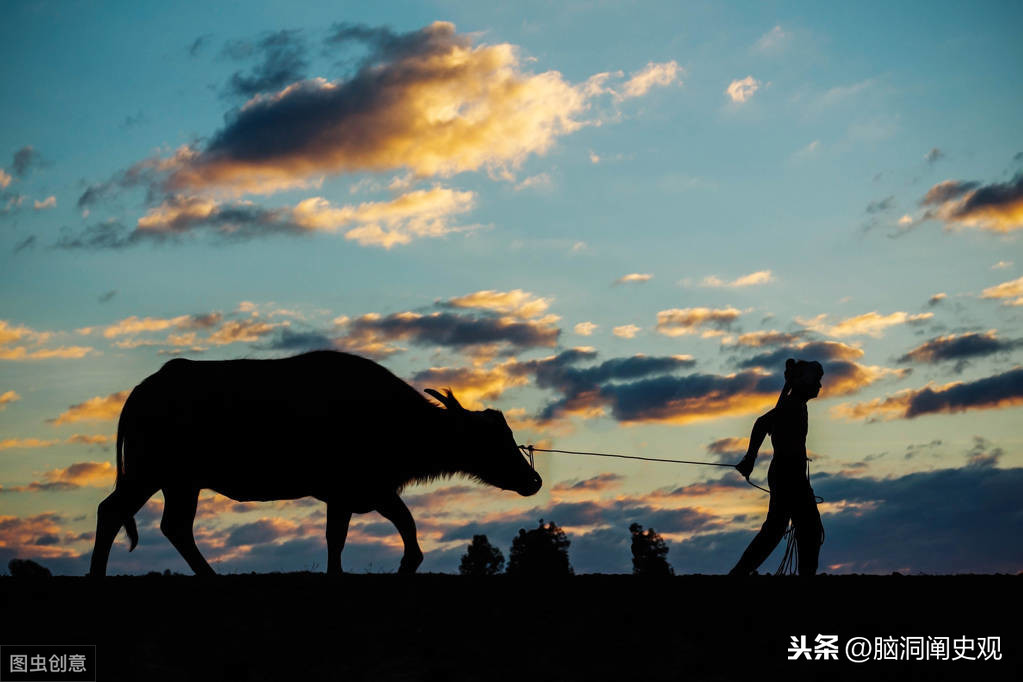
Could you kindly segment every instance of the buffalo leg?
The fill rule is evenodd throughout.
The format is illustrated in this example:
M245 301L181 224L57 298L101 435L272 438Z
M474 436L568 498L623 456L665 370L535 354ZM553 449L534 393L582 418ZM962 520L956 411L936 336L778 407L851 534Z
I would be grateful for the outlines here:
M351 516L351 511L341 508L337 502L327 502L327 515L326 536L328 552L327 574L342 574L341 554L346 540Z
M414 573L423 560L423 554L418 544L414 519L404 502L400 498L397 493L392 493L376 506L376 510L395 525L401 536L404 544L404 554L399 567L398 573L409 574Z
M164 488L165 507L160 526L161 530L186 561L196 575L215 575L215 572L204 559L195 543L193 532L193 525L197 506L198 490L183 488Z
M97 526L89 576L105 576L109 555L114 539L126 520L134 515L156 491L155 487L151 489L135 488L130 485L123 483L99 504L97 515Z

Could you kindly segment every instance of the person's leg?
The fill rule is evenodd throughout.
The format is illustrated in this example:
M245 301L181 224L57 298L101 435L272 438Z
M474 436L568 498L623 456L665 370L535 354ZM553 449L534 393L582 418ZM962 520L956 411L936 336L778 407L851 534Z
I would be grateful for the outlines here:
M787 527L789 516L787 506L781 495L772 492L767 517L759 532L751 542L729 575L748 575L755 571L771 553L783 536Z
M800 495L797 506L793 512L793 523L795 530L798 552L798 571L800 576L814 576L818 567L819 553L821 544L822 528L821 519L812 488L807 484L804 492Z

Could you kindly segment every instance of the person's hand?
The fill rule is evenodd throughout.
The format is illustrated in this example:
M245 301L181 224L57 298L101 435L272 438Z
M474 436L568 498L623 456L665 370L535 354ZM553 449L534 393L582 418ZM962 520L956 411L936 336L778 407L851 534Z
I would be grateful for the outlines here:
M755 458L748 455L746 455L741 462L735 465L735 468L748 480L753 470L755 463Z

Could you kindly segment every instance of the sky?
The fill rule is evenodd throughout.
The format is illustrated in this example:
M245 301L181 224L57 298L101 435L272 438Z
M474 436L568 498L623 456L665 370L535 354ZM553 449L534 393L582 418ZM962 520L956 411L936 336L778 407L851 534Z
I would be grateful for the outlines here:
M1018 572L1023 569L1023 432L1023 85L1019 3L414 2L83 3L7 2L0 29L5 100L0 116L0 557L31 557L61 574L86 572L98 504L113 486L115 419L130 389L170 359L276 358L325 347L369 356L418 388L450 388L469 409L502 409L520 444L734 464L742 457L753 421L776 401L786 357L820 361L825 369L821 396L808 404L811 472L827 534L820 569L832 573ZM483 533L506 554L518 529L552 520L566 530L576 573L631 571L629 524L652 527L665 538L676 573L727 572L763 521L769 499L729 469L537 453L544 489L531 498L457 478L405 490L426 556L422 571L453 572L473 535ZM325 569L325 508L314 499L244 504L205 491L194 528L199 546L218 572ZM123 533L110 556L113 574L189 569L159 530L160 492L137 514L142 544L129 555ZM396 569L402 545L393 525L371 512L354 518L343 560L347 571L389 572ZM771 451L767 441L751 480L764 484ZM282 467L298 466L300 453L280 453ZM761 569L775 570L780 548Z

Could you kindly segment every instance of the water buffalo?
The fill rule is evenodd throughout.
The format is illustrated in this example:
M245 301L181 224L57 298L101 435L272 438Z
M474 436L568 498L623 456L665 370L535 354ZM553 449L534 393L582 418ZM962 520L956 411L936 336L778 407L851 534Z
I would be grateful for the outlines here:
M468 411L451 394L425 389L444 406L436 405L376 362L354 355L331 351L317 351L283 359L210 361L172 360L133 389L124 406L117 426L115 490L100 503L90 575L104 575L112 542L123 525L134 549L139 538L133 516L158 489L163 491L165 504L160 528L196 574L214 574L196 546L192 530L200 489L210 489L238 501L294 499L310 495L326 503L327 573L341 573L341 555L352 513L378 512L395 525L405 544L399 572L413 573L423 560L413 518L398 494L406 485L458 474L526 496L536 494L543 482L519 450L502 413L496 410Z

